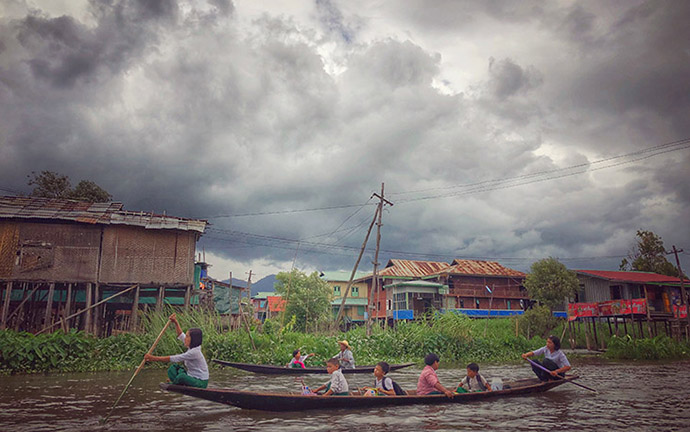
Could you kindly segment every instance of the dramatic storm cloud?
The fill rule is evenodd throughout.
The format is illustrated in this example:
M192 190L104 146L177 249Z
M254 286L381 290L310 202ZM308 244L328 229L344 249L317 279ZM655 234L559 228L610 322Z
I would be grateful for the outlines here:
M49 170L68 175L73 181L94 180L128 208L210 220L212 225L199 243L218 278L232 270L239 278L250 268L260 276L295 265L304 270L351 269L375 209L371 196L385 183L386 196L395 204L383 213L381 261L396 258L450 261L454 258L492 259L525 271L535 259L558 256L571 268L616 269L640 228L658 233L667 244L690 249L690 168L690 5L681 1L534 2L492 1L382 2L319 0L266 5L255 2L146 0L34 1L11 0L0 3L0 188L5 193L28 193L27 173ZM373 235L362 268L371 270Z

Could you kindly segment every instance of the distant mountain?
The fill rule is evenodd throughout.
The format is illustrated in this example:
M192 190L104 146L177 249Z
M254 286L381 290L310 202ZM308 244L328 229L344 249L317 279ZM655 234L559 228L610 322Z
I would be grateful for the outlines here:
M251 293L252 296L259 292L274 292L274 284L276 281L276 275L272 274L265 277L256 282L252 282Z
M251 292L251 296L253 296L259 292L274 292L274 284L276 281L276 275L272 274L265 277L256 282L252 282ZM246 280L242 280L234 278L233 277L232 282L232 286L238 286L246 288L247 284ZM228 283L229 279L226 279L221 282Z

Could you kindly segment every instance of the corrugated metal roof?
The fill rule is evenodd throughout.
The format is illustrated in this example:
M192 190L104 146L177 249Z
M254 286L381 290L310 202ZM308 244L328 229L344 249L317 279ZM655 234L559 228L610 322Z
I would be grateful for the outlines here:
M441 272L449 267L448 263L443 262L421 261L411 260L391 259L385 268L378 273L382 277L412 277L417 278Z
M18 197L0 196L0 219L28 219L61 220L92 224L118 224L143 227L147 229L170 229L203 233L208 222L204 220L189 219L156 214L152 213L125 211L122 203L117 202L101 203L91 203L71 200L29 197Z
M654 273L644 272L607 271L591 270L575 270L579 274L596 277L614 281L637 283L661 283L665 282L672 283L680 283L680 279L676 277L662 275Z
M436 283L428 281L416 280L411 281L403 281L391 284L384 286L384 288L393 287L419 287L440 288L446 286L446 285L440 283Z
M324 272L324 274L321 278L325 280L331 282L348 282L351 275L351 271L347 272L341 271L343 272ZM356 272L353 281L363 277L368 274L365 272Z
M495 276L520 277L526 277L525 273L512 269L506 267L495 261L467 260L455 259L450 265L448 269L442 271L442 273L447 273L457 275Z

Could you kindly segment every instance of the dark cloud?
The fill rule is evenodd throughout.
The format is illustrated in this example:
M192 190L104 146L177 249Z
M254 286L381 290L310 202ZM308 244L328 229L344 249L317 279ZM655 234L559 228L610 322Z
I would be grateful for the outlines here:
M229 1L187 2L91 1L88 15L52 15L36 10L0 20L0 187L25 190L26 173L48 169L69 175L73 182L92 179L131 209L210 219L213 225L199 246L215 254L243 262L257 260L282 266L297 257L298 268L348 269L354 261L374 210L372 205L293 213L288 210L364 203L385 182L387 196L396 204L384 214L382 261L396 257L450 261L457 257L506 258L505 264L525 270L532 260L546 256L573 257L613 256L626 253L637 229L650 229L670 243L690 243L688 233L676 228L690 210L686 153L671 153L635 164L559 178L558 170L687 136L689 105L686 5L634 3L615 11L597 2L579 4L492 2L411 3L407 10L390 3L370 14L367 8L348 13L345 4L321 0L305 13L313 22L273 12L249 19ZM462 93L449 91L455 75L472 75ZM619 258L585 260L583 267L615 266ZM457 50L468 59L449 72L448 56ZM555 172L547 181L526 182L534 172ZM374 256L370 246L364 258L366 270ZM387 30L376 34L377 21Z

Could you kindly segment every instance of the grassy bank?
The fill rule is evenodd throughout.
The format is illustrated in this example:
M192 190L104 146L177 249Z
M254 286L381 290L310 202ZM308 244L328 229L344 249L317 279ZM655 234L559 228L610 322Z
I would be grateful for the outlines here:
M528 339L524 324L516 331L515 319L473 320L462 315L449 314L433 316L423 321L399 323L394 330L376 328L368 338L363 327L334 335L292 332L289 324L282 328L275 322L264 325L262 330L254 329L252 335L257 350L252 349L250 338L245 330L223 331L220 317L213 314L192 312L178 315L182 328L199 327L204 331L203 351L207 359L215 358L231 361L267 364L285 364L295 348L302 348L304 352L314 352L317 356L309 361L312 365L321 364L338 351L337 340L347 339L352 346L358 364L372 364L382 360L392 363L411 361L420 362L428 352L437 352L445 362L466 363L472 361L483 363L502 363L519 361L519 354L545 345L542 333L561 335L564 323L558 321L553 329L541 329L541 333ZM143 319L143 332L139 334L124 334L98 339L77 331L35 335L8 330L0 331L0 373L25 373L123 370L135 368L167 320L167 313L146 315ZM615 359L669 359L690 357L690 346L662 336L652 339L632 339L628 337L610 337L608 330L599 328L599 337L608 346L607 357ZM180 353L183 348L172 330L168 330L154 352L160 355ZM584 329L576 330L575 338L579 348L585 347ZM570 348L565 336L562 347Z

